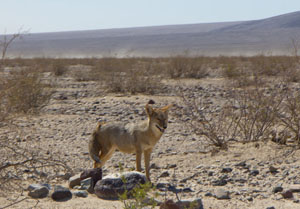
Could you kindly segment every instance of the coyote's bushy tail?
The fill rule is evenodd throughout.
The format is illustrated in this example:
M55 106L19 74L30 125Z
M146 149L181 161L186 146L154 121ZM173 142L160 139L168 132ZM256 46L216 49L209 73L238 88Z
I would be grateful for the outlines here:
M92 137L89 142L89 152L90 156L95 162L95 164L100 164L101 162L100 158L99 157L99 153L101 149L101 147L97 139L97 137L99 133L100 128L103 123L99 122L98 122L97 126L93 133L92 132Z

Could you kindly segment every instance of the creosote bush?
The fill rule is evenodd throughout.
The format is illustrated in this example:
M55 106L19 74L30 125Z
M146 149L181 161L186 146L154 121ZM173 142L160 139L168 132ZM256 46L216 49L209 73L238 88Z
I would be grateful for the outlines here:
M42 83L41 78L41 74L34 70L28 69L26 70L22 70L15 72L11 72L4 77L1 81L1 85L3 90L1 100L1 107L5 112L10 113L32 113L37 112L42 106L48 102L52 93L48 85Z

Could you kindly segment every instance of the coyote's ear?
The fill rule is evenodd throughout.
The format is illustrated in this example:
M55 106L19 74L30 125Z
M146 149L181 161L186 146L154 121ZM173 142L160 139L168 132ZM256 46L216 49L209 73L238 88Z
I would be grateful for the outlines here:
M161 108L162 111L168 111L173 105L174 104L169 104L171 105L168 105L164 107Z
M150 116L152 115L154 111L151 105L147 104L146 105L145 107L147 115Z

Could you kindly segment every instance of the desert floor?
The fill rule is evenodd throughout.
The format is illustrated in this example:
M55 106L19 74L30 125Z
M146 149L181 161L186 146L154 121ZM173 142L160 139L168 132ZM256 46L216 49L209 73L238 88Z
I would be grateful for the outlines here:
M300 208L300 193L294 193L294 199L284 199L280 192L274 193L273 188L280 186L285 190L294 187L300 187L300 151L292 146L279 145L269 141L247 143L229 142L229 150L213 151L202 139L191 133L185 125L173 114L182 103L180 98L173 90L177 85L186 84L185 91L193 91L195 96L201 97L205 101L213 103L212 108L218 108L218 103L226 94L226 89L221 78L210 78L195 80L171 81L164 81L168 87L164 92L157 95L130 95L105 93L97 83L92 81L84 82L78 82L72 76L55 77L56 91L48 105L44 107L39 115L17 117L13 122L15 129L0 128L0 134L9 136L11 140L16 140L16 129L21 143L25 144L33 149L40 149L40 152L50 153L67 162L75 174L93 166L88 154L88 142L92 132L96 125L98 120L107 121L114 121L135 122L147 119L143 108L150 98L157 102L154 106L159 107L171 103L176 105L170 111L168 128L163 136L154 149L151 161L152 166L151 175L153 184L168 183L183 191L177 195L182 199L201 197L205 209L230 208L267 208L273 206L277 209ZM65 202L55 202L49 197L37 200L29 198L9 208L122 208L123 204L119 201L109 201L100 199L90 193L87 198L74 197L70 200ZM104 167L104 175L119 171L119 164L122 164L125 170L135 169L135 155L116 152ZM22 199L28 197L25 190L21 196L19 192L13 192L6 196L0 198L0 208L10 204L14 198ZM229 192L231 198L227 200L218 200L214 195L216 191L221 188ZM172 198L176 200L175 194L170 191L158 191L160 195L158 199ZM39 183L31 176L21 183L25 188L32 183ZM58 177L51 185L58 184L67 185L67 181ZM222 179L226 180L226 185L220 187L215 185ZM278 172L271 174L270 166L277 168ZM252 175L253 170L259 171L258 175ZM46 75L49 79L53 75ZM238 165L244 162L244 166Z

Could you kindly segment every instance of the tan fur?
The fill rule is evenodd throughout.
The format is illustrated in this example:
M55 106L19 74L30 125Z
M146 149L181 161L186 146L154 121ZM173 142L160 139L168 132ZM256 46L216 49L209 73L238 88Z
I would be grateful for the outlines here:
M151 153L154 146L158 142L167 126L168 118L168 109L173 105L169 105L161 108L154 108L148 103L145 108L148 116L148 120L135 124L109 123L107 124L99 123L96 128L89 143L89 152L91 157L94 161L94 167L102 167L106 161L110 159L115 150L118 150L125 153L136 153L136 170L141 172L141 160L142 152L144 155L146 175L149 180L150 180L149 172L150 158Z

